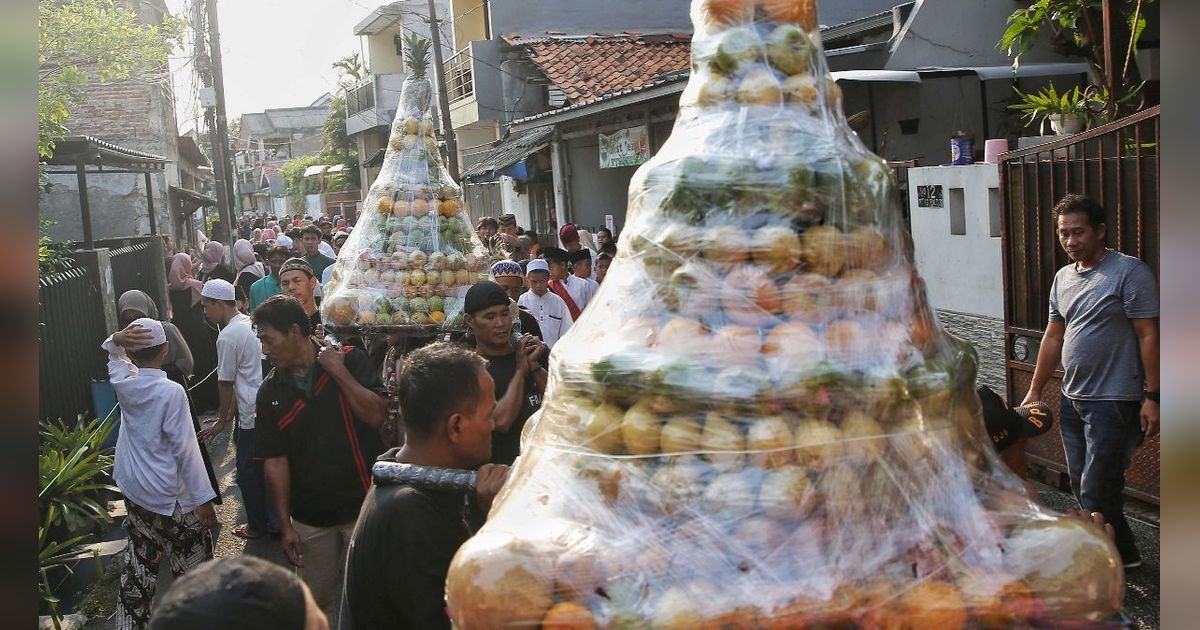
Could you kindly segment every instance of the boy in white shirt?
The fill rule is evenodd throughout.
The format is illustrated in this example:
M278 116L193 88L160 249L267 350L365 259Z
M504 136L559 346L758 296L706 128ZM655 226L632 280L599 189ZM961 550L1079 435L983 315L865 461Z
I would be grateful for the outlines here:
M116 449L113 476L125 499L127 515L124 525L129 535L120 582L116 620L117 629L143 628L148 624L161 560L169 554L171 571L176 577L213 556L212 540L208 532L217 523L212 501L216 496L206 472L194 430L184 387L168 379L161 367L168 351L166 337L161 322L142 317L104 341L101 347L109 354L108 373L123 415Z
M217 342L217 375L220 400L217 418L208 429L201 432L201 439L209 440L221 432L236 415L238 423L235 434L237 483L242 496L248 522L231 530L234 535L247 539L259 538L272 529L272 515L267 497L262 460L255 460L255 401L262 378L262 349L249 316L238 311L234 298L234 286L224 280L215 279L207 281L201 291L201 301L205 318L221 327Z
M537 318L542 335L542 339L546 346L551 349L561 336L565 334L573 322L571 315L565 302L557 295L549 290L549 266L545 260L535 259L527 263L526 277L530 290L522 294L518 301L518 305Z

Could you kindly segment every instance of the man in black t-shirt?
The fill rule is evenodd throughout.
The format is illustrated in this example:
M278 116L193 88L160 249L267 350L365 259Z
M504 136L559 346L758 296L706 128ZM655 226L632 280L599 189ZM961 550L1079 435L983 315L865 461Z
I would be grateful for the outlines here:
M383 448L378 430L385 418L387 403L380 380L365 352L353 346L338 347L314 338L308 316L296 298L281 295L269 298L254 311L253 320L265 355L276 366L260 386L256 401L257 422L256 455L264 460L265 473L281 523L281 543L287 560L299 568L319 605L329 613L334 607L338 578L355 518L371 484L370 467Z
M475 344L475 350L487 360L487 370L495 382L497 401L494 417L496 426L492 448L492 463L511 465L519 453L520 435L526 421L541 405L547 382L547 347L529 333L514 338L513 334L511 301L505 290L494 282L487 281L471 286L464 299L465 320Z
M454 343L436 343L408 354L397 386L402 415L405 419L405 446L388 452L379 460L455 469L478 468L474 510L468 508L471 497L401 484L378 483L370 489L356 524L347 559L340 629L345 630L400 628L416 630L450 628L450 620L445 612L444 586L451 560L460 546L481 524L477 515L486 513L508 475L508 466L486 464L491 454L495 386L479 355Z

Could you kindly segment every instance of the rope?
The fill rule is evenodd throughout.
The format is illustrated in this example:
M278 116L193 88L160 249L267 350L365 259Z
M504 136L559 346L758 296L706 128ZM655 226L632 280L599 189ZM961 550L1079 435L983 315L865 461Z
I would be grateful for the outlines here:
M215 367L210 373L203 378L198 381L190 387L187 388L187 391L191 391L205 382L217 372L218 368Z

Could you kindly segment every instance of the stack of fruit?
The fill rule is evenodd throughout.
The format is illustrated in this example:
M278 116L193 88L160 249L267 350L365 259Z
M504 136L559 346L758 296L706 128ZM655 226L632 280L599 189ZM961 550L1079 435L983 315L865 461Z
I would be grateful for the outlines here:
M438 151L430 109L432 89L426 76L429 43L413 34L405 42L405 57L412 74L404 83L381 172L367 194L361 218L338 257L322 303L322 319L332 332L403 332L426 331L462 327L462 299L469 286L487 278L486 253L467 222L460 189L450 177Z
M1035 505L991 450L974 393L975 361L971 348L942 333L925 297L897 209L894 183L884 162L868 152L848 127L822 57L813 0L694 0L693 73L671 139L631 182L624 246L584 318L558 343L542 415L523 446L523 454L482 530L458 551L447 580L447 597L456 625L464 629L500 627L803 628L811 627L964 628L1101 622L1117 612L1123 593L1123 573L1112 543L1093 525L1048 514Z

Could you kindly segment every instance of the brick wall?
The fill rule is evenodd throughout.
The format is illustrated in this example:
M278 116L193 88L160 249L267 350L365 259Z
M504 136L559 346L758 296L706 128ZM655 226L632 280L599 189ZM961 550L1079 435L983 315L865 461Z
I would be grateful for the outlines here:
M942 326L946 331L971 343L976 349L979 359L977 383L994 389L1001 397L1007 397L1006 390L1004 331L1003 320L938 309L937 313Z
M72 110L67 126L71 135L89 135L125 147L165 157L170 160L164 172L151 174L157 227L160 233L175 234L176 217L170 212L168 185L178 185L178 137L173 89L167 68L137 74L128 80L104 82L94 79L83 88L84 96ZM93 219L93 230L97 238L149 234L149 229L144 174L113 174L88 177L89 198ZM41 213L59 224L50 233L58 239L78 239L83 237L75 176L51 176L52 193L43 195L39 204ZM159 23L166 9L160 0L121 0L126 7L138 12L144 23Z

